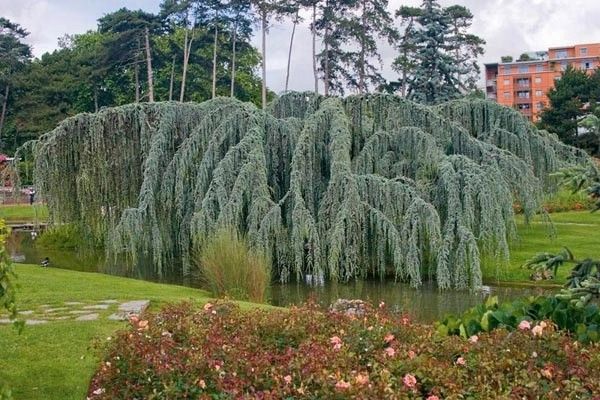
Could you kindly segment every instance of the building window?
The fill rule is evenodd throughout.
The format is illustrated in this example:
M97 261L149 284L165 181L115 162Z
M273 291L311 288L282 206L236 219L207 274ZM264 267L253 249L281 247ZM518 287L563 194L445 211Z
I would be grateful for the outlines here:
M543 102L540 102L536 103L536 108L539 110L543 109L544 105L544 103Z
M543 72L544 69L543 64L537 64L536 67L536 71L539 72Z
M587 54L587 48L580 48L580 55L582 56L586 56Z
M535 77L535 83L538 84L542 82L542 81L541 77Z
M561 67L561 71L565 71L567 68L569 64L567 63L569 62L564 61L563 62L562 61L560 65Z
M562 76L558 75L554 77L554 80L557 81L561 79L561 77Z
M509 99L510 97L510 92L504 92L504 97L505 99Z
M582 61L581 68L585 70L593 68L592 67L592 63L589 61L584 61L583 63Z
M556 53L556 58L559 59L563 59L567 58L568 55L567 50L557 50Z
M528 78L518 78L516 81L517 85L524 87L529 87L530 82Z
M543 94L542 90L536 90L535 94L537 97L541 97Z
M530 97L530 93L527 91L518 91L517 93L517 97L520 98L528 98Z
M511 72L511 67L509 66L505 66L504 69L505 74L510 74Z
M505 79L504 81L504 85L506 86L510 85L510 81L509 79Z
M529 70L528 65L519 65L519 73L527 73Z

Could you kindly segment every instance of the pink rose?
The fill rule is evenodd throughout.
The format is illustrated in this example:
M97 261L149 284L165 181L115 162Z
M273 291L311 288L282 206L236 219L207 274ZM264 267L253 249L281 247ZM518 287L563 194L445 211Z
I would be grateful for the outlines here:
M436 395L431 395L427 397L426 400L440 400L440 398Z
M384 351L385 351L386 356L391 357L393 357L395 354L395 349L391 347L387 347Z
M415 387L417 382L417 380L415 376L411 374L406 374L403 378L403 383L405 386L406 387L411 389Z
M461 356L460 358L459 356L455 363L458 365L464 365L462 366L466 365L466 360Z
M286 375L284 378L285 383L289 385L292 381L292 377L290 375Z
M345 382L344 380L341 380L336 383L335 388L338 390L344 390L349 389L351 385L350 384L349 382Z
M474 344L478 342L478 338L479 339L477 335L475 335L471 336L468 340L470 343Z
M334 336L330 338L330 343L333 344L333 349L337 351L338 350L340 350L343 344L343 342L338 336Z
M360 385L365 385L369 383L369 376L366 374L361 373L357 375L355 379L357 384Z
M528 330L532 327L531 326L530 322L526 320L523 320L519 323L518 328L520 330Z
M539 336L541 337L543 333L543 328L541 325L537 325L532 329L531 333L532 331L533 336Z
M416 357L416 353L414 351L410 350L408 352L408 356L410 360L411 358L411 360L415 358Z
M388 343L392 342L395 338L395 336L393 334L389 333L384 337L384 341L387 343Z

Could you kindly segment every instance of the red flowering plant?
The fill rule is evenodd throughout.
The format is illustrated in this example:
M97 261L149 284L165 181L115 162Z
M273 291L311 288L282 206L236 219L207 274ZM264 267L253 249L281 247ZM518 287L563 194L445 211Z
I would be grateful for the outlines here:
M549 323L534 333L530 328L511 332L501 329L464 339L458 336L438 336L432 326L411 323L405 316L389 313L385 307L366 307L363 314L354 315L322 310L311 304L299 308L243 311L232 303L215 303L199 308L184 303L168 306L161 311L132 321L131 328L121 332L103 348L103 361L91 384L88 395L90 399L132 399L137 398L204 399L368 399L543 398L547 399L592 398L594 393L600 393L600 355L596 344L581 345Z

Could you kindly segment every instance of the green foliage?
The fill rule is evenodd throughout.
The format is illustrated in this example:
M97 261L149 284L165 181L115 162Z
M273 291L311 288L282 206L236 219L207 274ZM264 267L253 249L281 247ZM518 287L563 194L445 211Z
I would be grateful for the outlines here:
M14 283L16 276L14 272L10 258L5 247L5 242L7 237L10 233L10 228L6 226L4 220L0 220L0 309L7 311L11 320L13 320L17 318L16 293Z
M259 251L250 249L248 242L232 228L221 228L211 236L202 240L202 245L199 250L196 265L200 277L210 289L213 296L218 297L228 297L239 300L248 300L253 302L262 303L266 301L271 280L270 267L271 263L266 256Z
M36 240L36 246L52 249L63 250L75 250L90 244L85 242L85 237L80 230L79 226L71 224L66 224L64 225L52 226L43 232Z
M586 115L595 110L596 106L600 100L600 70L596 70L590 75L585 71L573 68L569 66L562 74L560 79L555 82L555 86L547 94L551 104L540 114L541 118L538 123L539 127L547 130L558 135L565 143L583 148L592 154L600 154L600 143L597 133L593 130L583 134L578 134L578 122Z
M232 99L219 98L199 104L137 104L69 118L34 144L36 186L47 201L54 223L77 223L83 236L105 243L112 260L124 258L132 265L149 258L159 274L170 268L190 273L192 249L222 226L232 226L245 236L253 248L264 250L273 262L273 274L282 281L301 280L308 274L341 281L371 277L392 277L420 286L424 279L434 279L441 288L478 287L481 283L481 257L490 257L502 264L509 260L508 243L516 237L513 203L518 200L528 218L538 211L544 189L553 187L545 175L561 168L591 162L585 154L532 127L518 112L481 100L463 99L431 108L388 95L324 98L308 93L289 93L276 100L266 112Z
M390 313L385 307L375 309L365 304L365 315L346 315L335 311L323 312L310 305L286 310L243 312L228 303L215 303L199 309L186 304L172 305L157 314L148 314L143 321L135 321L106 346L101 366L93 380L88 395L92 400L140 398L232 398L323 399L456 399L529 398L533 399L590 398L600 391L597 344L574 344L572 337L547 325L537 337L529 331L508 332L500 329L467 341L456 336L435 337L431 326L412 324L408 317Z

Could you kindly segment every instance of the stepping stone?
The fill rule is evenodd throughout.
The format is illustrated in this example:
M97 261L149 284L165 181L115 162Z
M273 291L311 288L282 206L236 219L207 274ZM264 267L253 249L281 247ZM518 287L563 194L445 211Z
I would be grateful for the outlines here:
M54 317L53 320L64 320L69 319L72 317L70 316L62 316L60 317Z
M84 304L81 302L64 302L64 304L68 306L79 305Z
M47 308L52 307L51 305L47 304L43 304L38 307L43 308Z
M74 311L70 311L67 313L72 314L89 314L89 311L77 310L72 310Z
M81 307L84 309L87 310L105 310L109 308L109 304L96 304L98 305L93 305Z
M27 310L23 311L19 311L19 314L24 315L30 315L34 313L34 311L30 310Z
M76 321L93 321L98 319L99 315L100 314L94 313L90 314L82 315L76 318Z
M146 310L149 305L149 300L138 300L134 301L130 301L119 305L118 312L113 314L108 317L108 319L113 320L126 320L135 315L139 315Z
M50 308L45 310L44 312L47 313L53 313L57 311L61 311L68 310L68 308L66 307L59 307L57 308Z
M99 301L99 303L110 304L115 304L119 302L117 300L109 299L107 300L103 300Z
M44 324L48 322L47 320L37 320L33 319L31 320L26 320L25 323L27 325L37 325Z
M36 320L32 319L30 320L26 320L25 323L27 325L37 325L44 324L48 322L47 320ZM0 324L9 324L13 322L9 319L0 319Z

